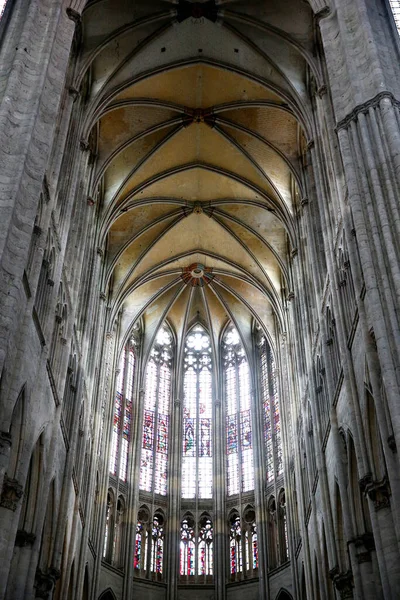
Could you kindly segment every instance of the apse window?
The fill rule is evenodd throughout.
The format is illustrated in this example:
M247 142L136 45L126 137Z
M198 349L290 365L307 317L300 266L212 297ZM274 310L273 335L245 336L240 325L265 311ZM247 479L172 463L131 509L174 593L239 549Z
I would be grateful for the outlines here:
M222 345L222 353L224 377L226 420L227 484L228 496L254 490L254 478L253 455L251 410L250 379L249 367L245 351L238 332L235 327L230 326L224 335Z
M157 334L146 370L146 376L144 410L140 472L140 490L151 492L165 496L167 492L167 476L169 425L172 357L172 334L166 327L162 327Z
M189 333L186 339L184 354L184 399L183 432L182 481L182 498L212 498L212 446L211 442L212 430L212 368L211 341L209 335L201 325L197 325Z

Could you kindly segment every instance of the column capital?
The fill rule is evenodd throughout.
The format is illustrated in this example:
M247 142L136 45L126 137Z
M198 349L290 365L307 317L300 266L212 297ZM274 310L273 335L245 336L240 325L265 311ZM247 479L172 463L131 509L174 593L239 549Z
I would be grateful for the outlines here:
M16 479L12 479L5 475L0 500L0 506L8 509L15 512L18 502L23 494L23 487Z

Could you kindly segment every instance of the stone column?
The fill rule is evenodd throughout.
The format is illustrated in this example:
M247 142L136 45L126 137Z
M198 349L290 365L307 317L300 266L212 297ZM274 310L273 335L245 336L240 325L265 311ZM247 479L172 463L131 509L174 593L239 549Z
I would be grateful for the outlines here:
M181 437L182 417L182 403L179 398L175 398L173 405L173 412L171 416L171 427L170 464L168 482L169 480L169 509L167 533L167 542L166 546L167 566L166 578L167 586L167 600L177 600L178 596L179 558L180 524L180 488L181 454ZM179 390L179 385L175 387Z
M138 387L135 395L137 402L132 414L132 423L136 424L131 433L131 455L129 469L130 475L129 480L127 508L128 506L126 547L125 558L125 574L123 590L123 598L129 600L134 593L133 578L135 574L133 567L133 560L135 549L135 539L138 513L140 505L139 496L140 472L140 465L142 445L142 437L144 406L145 390ZM142 364L141 359L136 368L137 377L134 385L139 383Z
M226 596L227 566L227 559L228 553L226 544L227 532L227 517L225 509L225 497L226 493L225 484L225 461L224 430L223 407L220 399L216 399L214 409L214 442L213 447L214 461L214 471L215 475L213 488L215 512L214 523L214 571L216 594L216 600L225 600Z
M257 532L258 554L259 594L261 598L267 597L268 591L267 528L267 510L265 496L265 476L266 470L264 456L264 422L262 404L260 397L259 384L257 376L258 371L257 366L257 349L253 347L253 389L251 395L252 433L253 446L254 474L255 489L254 494Z

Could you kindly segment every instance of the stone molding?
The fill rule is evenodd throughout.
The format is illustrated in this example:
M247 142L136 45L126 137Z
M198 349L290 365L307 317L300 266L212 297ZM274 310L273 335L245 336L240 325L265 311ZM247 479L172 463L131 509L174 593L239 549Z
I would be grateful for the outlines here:
M39 568L37 569L35 579L35 598L39 598L43 600L49 600L52 596L51 592L52 592L57 581L60 578L61 574L59 570L52 567L46 571L48 572L44 572Z
M375 511L390 507L390 500L391 492L388 480L385 476L382 480L378 481L371 480L365 487L365 491L374 503Z
M28 533L27 531L23 530L18 530L16 535L15 544L17 547L21 547L32 546L36 539L36 535L33 533Z
M336 588L339 593L341 600L353 599L353 577L351 569L345 572L340 572L338 567L336 566L329 573L332 580Z
M23 487L16 479L12 479L5 475L0 500L0 506L12 511L15 512L18 502L23 494Z
M371 99L357 106L345 117L337 123L335 130L337 132L342 129L347 129L352 122L357 120L359 114L368 112L370 108L374 108L378 106L382 99L389 99L394 106L400 107L400 101L395 98L391 92L386 91L378 94Z
M332 11L331 10L329 6L324 6L322 9L315 13L314 17L317 23L319 23L321 20L330 16Z

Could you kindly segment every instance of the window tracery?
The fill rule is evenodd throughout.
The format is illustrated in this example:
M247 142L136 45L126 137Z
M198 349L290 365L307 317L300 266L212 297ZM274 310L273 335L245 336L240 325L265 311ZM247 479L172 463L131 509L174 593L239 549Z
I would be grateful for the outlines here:
M271 349L264 335L259 343L259 353L261 400L263 405L264 421L264 438L266 465L266 478L267 484L271 484L276 478L283 476L283 465L280 408L276 369Z
M152 521L150 518L150 513L147 507L144 506L139 510L136 528L134 558L134 568L137 575L155 580L161 580L163 575L164 548L165 530L164 532L165 519L162 511L156 509Z
M187 336L184 351L184 382L183 435L182 478L182 498L212 498L212 369L211 344L209 336L201 325L196 325Z
M116 383L113 426L109 468L111 474L120 478L124 483L127 479L128 467L128 459L131 431L132 409L134 386L136 357L135 352L135 340L131 339L125 347L120 359Z
M255 576L258 568L258 546L257 531L254 508L248 506L243 514L243 519L241 519L239 514L236 510L232 512L229 519L230 533L229 549L230 557L230 573L232 581L238 581L244 577L247 578Z
M250 379L249 367L245 351L238 332L234 326L229 326L223 338L221 346L224 377L226 416L227 480L227 486L228 496L249 491L254 489L254 477L251 408Z
M103 557L106 561L111 563L112 557L113 540L114 528L114 509L115 499L113 490L110 488L107 494L107 498L105 520L104 545L103 543Z
M146 372L146 379L142 441L140 472L140 489L165 496L167 492L167 468L168 454L171 383L172 351L172 334L166 327L162 327L158 332L155 343L152 349Z
M180 575L188 577L190 576L194 576L196 571L195 550L195 532L194 527L195 523L192 515L187 515L182 521L180 535L181 533L180 550Z
M198 522L197 529L194 516L188 512L181 521L180 538L180 577L182 581L199 583L211 581L213 574L213 544L214 540L212 519L208 513L203 513Z

